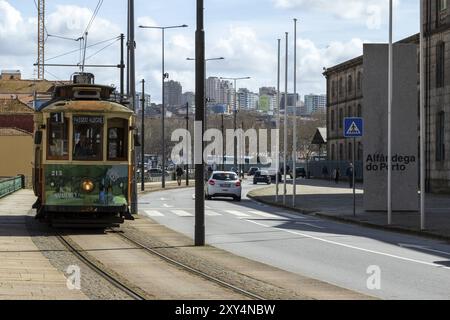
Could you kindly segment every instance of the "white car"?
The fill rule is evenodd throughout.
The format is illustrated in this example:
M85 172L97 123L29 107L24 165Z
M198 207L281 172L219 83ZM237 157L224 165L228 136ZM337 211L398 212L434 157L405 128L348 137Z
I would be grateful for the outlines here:
M237 174L233 172L215 171L217 172L213 172L207 184L206 191L206 199L210 200L214 197L231 197L237 201L241 201L242 187L241 182Z

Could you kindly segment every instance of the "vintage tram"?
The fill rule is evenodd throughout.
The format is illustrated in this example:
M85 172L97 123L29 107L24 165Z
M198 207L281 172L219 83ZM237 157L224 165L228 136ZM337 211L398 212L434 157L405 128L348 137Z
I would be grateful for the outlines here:
M133 111L113 98L114 87L95 85L91 74L75 74L71 84L56 86L51 100L37 108L34 116L35 131L33 183L35 193L38 198L34 206L37 211L36 218L55 226L102 227L119 225L126 219L132 219L130 208L132 185L132 178L134 174L134 126L135 120Z

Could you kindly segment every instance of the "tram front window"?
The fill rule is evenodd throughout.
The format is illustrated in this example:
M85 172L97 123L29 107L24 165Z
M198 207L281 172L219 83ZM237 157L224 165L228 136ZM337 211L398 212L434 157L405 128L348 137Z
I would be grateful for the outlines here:
M68 150L68 118L62 118L58 119L52 116L48 121L49 128L48 135L48 140L47 147L48 145L47 154L47 158L50 160L68 160L69 151Z
M103 117L95 117L81 116L79 117L73 117L73 132L74 130L73 139L73 160L77 161L101 161L103 158L102 144L103 134Z

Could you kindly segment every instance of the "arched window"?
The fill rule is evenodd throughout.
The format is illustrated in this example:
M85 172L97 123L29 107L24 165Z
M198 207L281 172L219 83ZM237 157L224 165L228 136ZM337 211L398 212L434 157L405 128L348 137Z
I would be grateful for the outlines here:
M342 96L344 95L344 84L342 76L339 80L339 95Z
M362 90L362 75L361 71L358 71L357 78L357 89L358 91Z
M436 129L436 161L443 161L446 159L445 150L445 112L442 111L437 114Z
M343 128L344 116L344 110L341 108L339 111L339 128L341 129Z

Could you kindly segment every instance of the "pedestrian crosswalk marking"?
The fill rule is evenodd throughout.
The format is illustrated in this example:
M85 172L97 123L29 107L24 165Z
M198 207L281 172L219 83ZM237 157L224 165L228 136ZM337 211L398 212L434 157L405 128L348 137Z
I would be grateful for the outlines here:
M182 210L172 210L171 212L181 217L191 217L194 216L190 213L186 211Z
M227 210L224 212L226 212L233 215L240 217L249 217L249 215L242 212L237 211L233 210Z
M160 217L164 216L161 212L153 210L146 210L144 211L147 216L152 217Z

